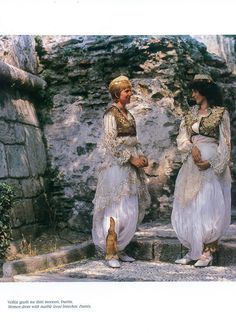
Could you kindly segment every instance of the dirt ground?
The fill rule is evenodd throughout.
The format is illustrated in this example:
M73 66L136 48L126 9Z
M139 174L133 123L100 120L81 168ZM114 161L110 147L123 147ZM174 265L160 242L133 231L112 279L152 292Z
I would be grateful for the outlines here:
M70 230L67 228L61 231L49 230L42 232L40 236L34 239L27 239L23 237L22 239L11 243L11 245L7 254L6 260L15 260L47 253L53 252L65 246L69 246L75 244L79 244L87 240L91 239L91 235L78 232Z

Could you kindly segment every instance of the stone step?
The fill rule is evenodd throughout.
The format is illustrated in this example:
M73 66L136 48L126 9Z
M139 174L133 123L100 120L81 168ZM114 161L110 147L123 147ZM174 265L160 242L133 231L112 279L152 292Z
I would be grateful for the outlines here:
M31 274L42 271L47 270L49 271L54 269L56 267L63 266L67 264L81 260L85 258L89 258L93 256L95 252L95 247L91 239L80 244L76 244L71 246L65 246L54 252L36 256L23 258L18 260L8 261L3 264L2 268L2 272L3 278L10 278L15 275L24 274Z
M127 248L127 252L132 256L138 260L169 262L174 262L179 256L179 258L187 252L187 249L181 247L180 243L176 236L175 232L170 224L151 224L147 223L139 226L137 231L133 239ZM219 250L214 259L214 264L219 265L236 265L236 224L231 224L226 234L222 238L219 243Z
M185 253L186 249L181 249L181 246L171 225L167 223L149 223L140 225L133 239L127 248L127 252L137 260L143 262L143 265L148 262L165 263L174 263L175 259L179 257ZM95 250L94 244L93 244L91 239L81 244L70 246L66 246L55 252L28 258L3 263L3 279L11 279L13 276L21 274L34 274L38 272L47 270L48 272L58 267L86 259L93 261L94 259L103 263L104 255ZM229 266L236 265L236 224L231 224L227 232L221 240L219 246L219 253L214 264L218 266Z
M236 223L236 207L232 207L231 212L231 223Z

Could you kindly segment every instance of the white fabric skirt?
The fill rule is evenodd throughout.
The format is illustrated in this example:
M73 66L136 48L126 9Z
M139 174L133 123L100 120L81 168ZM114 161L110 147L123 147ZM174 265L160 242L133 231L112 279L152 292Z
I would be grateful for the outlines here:
M192 259L196 260L201 256L204 245L220 239L228 228L231 218L231 178L228 166L225 171L221 176L217 176L212 167L204 171L199 171L192 159L191 154L183 164L176 179L176 184L171 221L178 238L183 245L189 249L189 254ZM217 148L217 144L210 138L203 139L196 136L194 144L200 149L203 161L215 155ZM183 193L189 193L189 200Z
M138 196L123 196L119 202L115 203L101 211L99 213L96 217L100 224L96 224L92 232L94 244L99 247L105 251L106 247L106 239L109 227L110 227L110 217L113 217L115 221L115 229L117 236L117 246L119 251L123 250L129 243L134 235L136 228L138 220Z
M92 235L94 244L105 251L106 247L106 238L110 223L110 217L113 217L115 221L115 228L117 235L117 246L119 251L123 250L129 243L134 235L138 223L141 222L145 214L145 210L149 207L150 201L150 197L145 182L143 170L138 170L127 163L126 165L122 166L116 164L112 165L108 165L102 169L99 175L97 187L94 202L93 224Z

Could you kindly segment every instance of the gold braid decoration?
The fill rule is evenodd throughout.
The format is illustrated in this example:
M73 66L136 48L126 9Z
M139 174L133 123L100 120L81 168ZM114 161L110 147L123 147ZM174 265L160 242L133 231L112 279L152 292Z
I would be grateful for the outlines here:
M206 136L213 137L217 139L218 139L219 133L219 126L224 114L225 108L221 107L213 107L215 108L210 108L208 109L210 112L208 116L204 117L201 118L199 128L199 134ZM191 136L195 134L192 129L193 124L197 122L199 119L197 115L190 112L189 112L184 116L185 120L185 124L187 129L188 134Z
M223 117L223 116L225 109L222 107L217 107L213 108L209 116L205 117L202 118L200 124L199 129L199 133L203 135L206 135L211 137L218 138L218 132L220 123Z
M192 132L192 128L193 124L197 122L198 121L198 117L192 113L190 112L189 112L184 116L185 120L185 125L188 133L191 137L193 130Z
M214 252L218 251L218 242L216 239L216 241L206 244L204 244L204 249L203 251L205 252L210 251L212 253L216 253Z
M105 113L105 114L109 112L113 114L115 118L117 126L117 130L118 136L127 136L125 135L135 136L136 134L136 127L135 120L132 114L128 111L128 112L131 117L128 121L116 106L112 106L112 107L108 109Z

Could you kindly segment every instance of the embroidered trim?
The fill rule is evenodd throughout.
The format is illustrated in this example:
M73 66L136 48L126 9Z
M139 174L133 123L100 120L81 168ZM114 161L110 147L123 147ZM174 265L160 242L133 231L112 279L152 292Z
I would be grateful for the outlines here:
M129 171L127 177L119 182L119 184L114 188L110 188L109 185L103 182L103 176L99 177L96 192L95 197L93 201L94 205L94 213L97 213L102 210L111 205L120 201L122 197L127 196L138 195L139 203L139 217L138 222L141 222L144 216L146 210L149 208L151 200L146 184L146 177L143 170L140 169L136 170L131 166L129 166Z
M199 132L200 134L216 138L218 139L219 137L219 126L222 120L225 109L221 107L218 107L213 109L209 116L205 117L202 117L201 121L200 119Z
M192 128L193 124L199 121L199 117L200 118L199 131L200 132L196 134L200 134L206 136L213 137L217 139L219 139L219 126L222 120L224 114L225 108L221 107L216 107L212 108L208 108L209 114L209 115L205 117L201 117L197 114L198 108L193 108L193 110L189 112L184 116L185 120L185 123L187 131L190 136L195 135L196 135Z
M121 113L119 108L117 106L113 105L104 113L107 114L108 112L112 113L115 118L117 126L117 136L126 136L130 135L131 136L135 136L136 134L136 127L135 120L132 114L127 110L128 114L130 119L128 119Z

